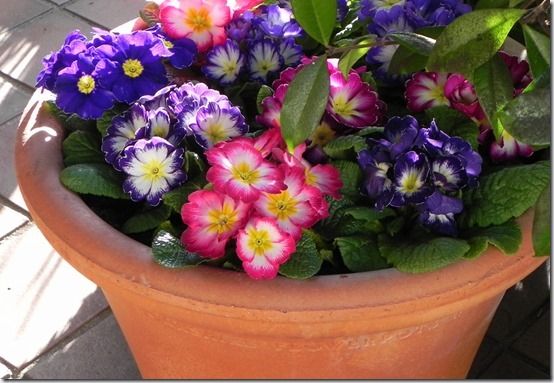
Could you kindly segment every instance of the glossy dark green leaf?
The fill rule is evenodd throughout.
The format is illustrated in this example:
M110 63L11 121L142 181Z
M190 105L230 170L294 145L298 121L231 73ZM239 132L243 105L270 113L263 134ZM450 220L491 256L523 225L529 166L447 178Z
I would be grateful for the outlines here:
M539 197L535 206L532 237L535 256L546 256L551 255L551 188L549 184L543 191Z
M362 48L357 48L349 50L342 55L339 60L339 64L338 65L341 72L346 79L350 71L353 67L360 59L366 55L370 48L368 47L360 47ZM360 43L366 45L372 40L364 40Z
M410 32L397 32L386 35L393 40L398 43L402 46L412 51L421 55L428 56L430 55L432 51L435 44L436 40L430 37L425 36L421 34Z
M324 45L327 46L336 23L337 7L336 0L291 0L291 3L295 19L312 38Z
M489 60L500 48L513 26L526 11L516 9L481 9L462 15L447 26L438 38L426 66L429 71L444 72L457 72L463 74L470 79L475 69Z
M525 24L522 26L527 52L527 57L533 77L538 77L544 73L549 71L550 65L550 58L551 54L550 45L550 39L542 33L536 31L529 26Z
M262 103L265 98L273 95L273 89L270 87L266 85L262 85L259 90L257 95L256 102L258 113L262 113L263 112Z
M299 72L289 86L281 113L281 132L284 140L291 151L298 145L307 139L318 125L325 110L328 98L329 90L329 76L327 68L326 56L322 56L312 64L305 67Z

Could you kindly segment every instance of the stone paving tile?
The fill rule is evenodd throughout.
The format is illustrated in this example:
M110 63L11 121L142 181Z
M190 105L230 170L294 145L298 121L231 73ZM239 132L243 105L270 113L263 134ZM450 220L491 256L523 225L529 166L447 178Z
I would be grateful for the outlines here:
M538 362L545 367L549 367L551 358L550 341L550 336L551 332L550 327L551 323L550 310L545 313L532 325L525 332L512 346L517 351Z
M483 374L478 377L481 379L548 379L550 378L549 374L539 370L532 366L517 358L508 352L504 352Z
M70 10L84 17L109 29L111 29L131 19L138 17L139 11L145 4L144 0L119 0L115 1L111 0L79 0L65 7Z
M9 368L2 363L0 361L0 378L8 378L11 376L11 372Z
M488 334L498 341L504 341L514 334L529 315L540 307L550 296L549 285L550 271L549 267L550 259L537 270L518 284L507 291L497 311L489 329Z
M96 285L78 273L54 251L35 225L29 224L0 242L0 302L2 302L2 315L0 315L0 357L19 368L36 357L106 308L107 304L103 295Z
M0 173L2 180L0 183L0 195L8 199L26 210L26 206L18 186L15 173L14 160L14 152L16 136L16 132L19 120L19 117L16 117L4 124L0 125Z
M26 372L25 376L32 379L127 379L141 379L140 375L119 327L112 314L82 335L51 355L46 356Z
M25 92L16 87L8 81L0 77L0 124L4 123L9 120L20 114L24 108L31 96L31 91Z
M78 29L90 36L91 25L77 17L68 14L60 10L54 10L32 21L7 32L4 37L0 37L0 70L34 88L36 77L42 67L41 59L52 51L59 49L68 33L73 30Z
M468 374L468 379L474 379L478 377L481 372L501 353L501 347L496 341L486 336L478 351L473 364L472 365Z
M62 5L68 2L69 1L71 0L49 0L57 4L58 5Z
M0 35L10 29L52 8L52 5L39 0L2 0L1 4L3 10L0 14Z
M28 221L27 217L5 206L0 202L0 238L1 238L8 234L23 224Z

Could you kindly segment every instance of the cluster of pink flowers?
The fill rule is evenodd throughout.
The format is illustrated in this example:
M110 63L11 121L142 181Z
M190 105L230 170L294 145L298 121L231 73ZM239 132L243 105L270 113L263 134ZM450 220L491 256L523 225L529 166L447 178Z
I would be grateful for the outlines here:
M481 143L488 146L491 159L496 162L508 161L518 157L528 157L533 154L532 147L514 139L508 132L504 131L500 137L494 137L492 131L490 122L480 104L473 85L461 74L450 74L430 72L418 72L413 75L411 79L407 81L405 94L408 108L414 112L421 112L427 109L439 106L448 106L460 112L472 120L479 126L480 134L479 139ZM518 96L531 81L529 73L529 64L525 61L521 61L516 57L500 52L500 56L508 68L511 75L514 88L513 97Z
M330 80L330 91L325 113L322 120L335 122L350 128L360 128L377 124L382 122L386 109L386 104L380 100L374 89L368 84L363 81L359 73L366 71L364 66L350 72L348 78L344 78L338 67L338 59L328 59L327 63ZM257 121L268 127L280 127L280 114L289 85L301 69L313 63L315 59L303 57L300 65L293 68L288 68L281 73L279 79L275 80L272 85L275 92L272 97L267 97L262 103L263 112L257 117Z
M254 279L270 279L277 275L280 265L286 262L296 249L296 244L302 236L302 229L306 229L328 216L328 204L324 196L329 195L339 199L342 183L338 170L331 165L321 164L312 166L301 157L306 145L300 145L292 155L284 150L279 130L274 128L255 138L241 138L219 143L205 153L210 167L206 176L213 189L196 191L189 196L189 202L182 206L182 221L189 226L182 235L181 240L187 250L208 258L219 258L225 256L225 248L230 240L236 239L236 252L247 274Z

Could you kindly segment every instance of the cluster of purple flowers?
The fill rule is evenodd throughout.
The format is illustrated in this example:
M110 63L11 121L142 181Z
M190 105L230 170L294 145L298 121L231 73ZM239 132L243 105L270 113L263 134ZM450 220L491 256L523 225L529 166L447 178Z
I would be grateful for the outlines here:
M85 119L97 119L107 110L111 109L115 102L130 104L143 95L152 95L169 83L163 61L167 58L174 66L182 68L189 66L196 56L196 45L190 40L170 41L163 36L158 28L147 31L136 31L129 34L118 34L99 30L90 41L78 31L71 32L66 38L63 46L43 59L43 68L37 78L37 87L43 87L55 93L57 106L68 114L75 113Z
M233 106L227 97L201 83L186 83L179 87L172 85L162 88L152 96L143 96L124 113L113 118L102 141L102 148L106 161L113 165L115 169L124 173L126 177L123 187L125 192L130 194L132 201L146 200L150 205L157 206L165 193L186 181L187 177L182 168L184 161L184 150L179 147L185 136L193 136L201 147L207 149L219 142L243 135L248 131L248 127L238 107Z
M450 137L439 129L433 120L427 128L422 128L413 116L392 117L385 126L383 140L368 139L369 148L359 152L358 161L365 175L363 190L375 203L375 207L380 210L388 206L396 208L411 206L417 209L419 223L435 232L453 236L457 234L455 215L462 211L463 205L458 193L463 187L475 187L481 170L482 159L479 154L472 149L469 143L458 137Z
M266 6L261 6L254 12L248 11L231 21L226 28L228 38L223 44L213 48L206 56L206 63L202 68L204 75L224 86L232 84L243 74L249 80L264 83L268 83L284 69L298 64L303 54L301 46L296 43L296 38L300 37L303 32L301 27L292 17L292 10L285 5L274 4Z
M456 18L471 11L471 7L460 0L360 0L360 7L358 11L358 18L363 21L369 21L368 31L384 40L389 33L402 32L412 32L424 27L445 26L449 24ZM398 46L394 45L372 47L365 58L373 71L375 77L389 83L395 83L405 80L405 77L389 74L388 69L390 61Z

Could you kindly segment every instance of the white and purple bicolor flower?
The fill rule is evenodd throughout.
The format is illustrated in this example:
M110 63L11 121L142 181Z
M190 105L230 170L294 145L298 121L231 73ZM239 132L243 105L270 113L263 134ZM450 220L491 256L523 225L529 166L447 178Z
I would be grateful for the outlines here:
M119 167L127 176L123 184L123 188L124 192L128 193L133 201L137 202L145 200L149 204L156 207L160 202L162 196L173 188L185 182L187 178L186 174L182 169L184 162L184 149L180 148L176 149L173 145L163 138L155 137L148 140L142 139L125 149L119 161Z
M231 39L227 39L225 43L215 47L207 54L206 63L202 68L203 73L209 78L216 81L222 85L229 85L235 82L244 67L245 59L237 43Z
M148 131L150 137L159 137L165 139L174 145L179 145L186 135L186 131L178 128L172 122L168 111L164 108L159 108L149 112Z
M397 117L397 116L390 118L385 127L384 132L385 139L379 140L380 144L388 148L389 151L392 158L397 158L400 154L404 153L412 148L422 146L425 142L425 130L420 129L419 122L413 117L409 115L402 117Z
M429 173L429 165L427 157L424 154L413 151L408 151L398 157L394 165L394 178L395 194L390 204L392 207L400 207L409 204L415 204L422 203L433 191L428 182Z
M301 59L303 56L303 50L301 45L297 44L293 38L288 38L281 41L279 45L279 52L283 59L283 64L288 67L291 66L295 66L300 63Z
M202 106L196 113L196 122L190 125L193 133L198 144L204 148L209 149L219 142L228 140L231 138L241 136L248 132L248 126L238 107L223 108L215 102L209 102L206 106Z
M467 174L463 162L458 158L454 156L443 156L433 160L431 166L432 177L434 185L440 190L447 192L454 192L464 187L467 183Z
M428 197L420 208L419 221L422 225L437 233L443 234L451 236L456 236L458 232L456 226L455 215L461 213L463 209L463 204L461 200L456 198L447 196L436 191Z
M376 145L371 150L364 149L358 153L358 162L364 175L364 182L361 190L370 198L375 200L375 207L380 211L389 205L394 195L394 191L392 178L393 168L393 162L386 148L380 145Z
M279 48L271 40L262 40L252 44L249 49L248 61L248 69L251 79L266 83L269 76L280 71L283 66L284 59L279 52Z
M120 170L118 166L118 158L126 146L138 139L144 138L148 136L148 114L143 106L139 104L134 104L129 110L122 114L113 118L111 124L108 128L106 134L102 140L101 150L103 151L106 161L114 166L118 170Z

